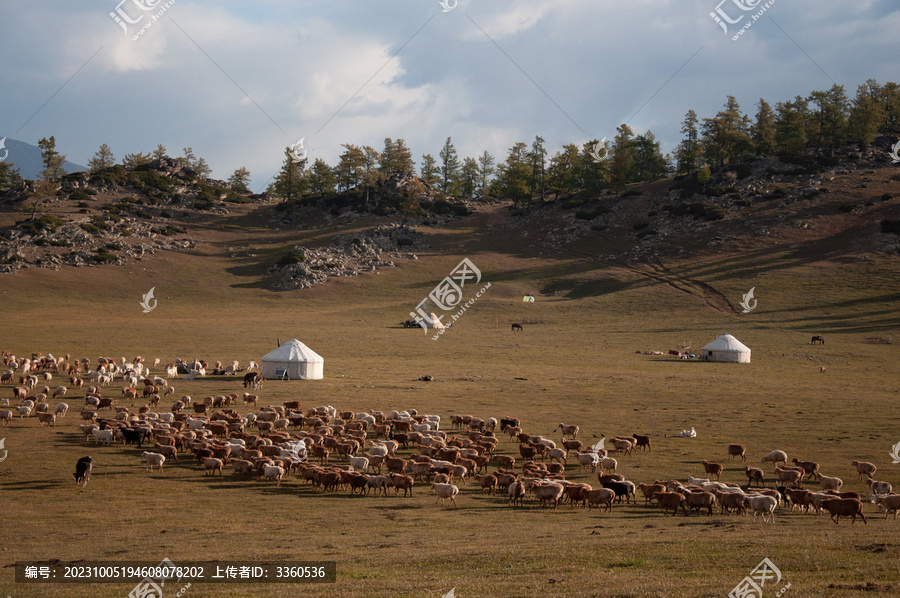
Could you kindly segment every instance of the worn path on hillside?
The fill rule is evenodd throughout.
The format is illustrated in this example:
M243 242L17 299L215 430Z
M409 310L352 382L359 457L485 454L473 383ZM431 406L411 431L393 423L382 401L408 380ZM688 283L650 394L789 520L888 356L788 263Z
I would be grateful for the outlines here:
M711 286L699 280L680 278L660 263L627 266L632 272L669 286L674 289L698 298L711 308L724 313L739 313L723 294Z

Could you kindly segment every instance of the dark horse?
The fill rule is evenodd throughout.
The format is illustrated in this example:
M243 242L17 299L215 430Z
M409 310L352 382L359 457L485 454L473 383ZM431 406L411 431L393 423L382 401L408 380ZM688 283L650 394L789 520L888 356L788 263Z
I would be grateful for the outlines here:
M816 335L811 338L810 344L825 344L825 340L823 336L820 335Z
M523 326L519 323L513 323L511 327L511 331L515 332L516 331L523 331Z

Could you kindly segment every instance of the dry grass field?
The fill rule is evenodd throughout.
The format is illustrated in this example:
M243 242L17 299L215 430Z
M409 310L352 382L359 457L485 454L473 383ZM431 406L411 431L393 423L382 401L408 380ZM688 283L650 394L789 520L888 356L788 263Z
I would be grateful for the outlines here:
M900 469L887 454L900 439L900 344L874 344L867 338L900 336L900 270L894 257L841 262L782 246L705 254L656 266L614 267L584 255L548 257L511 250L514 241L493 235L480 215L432 233L434 249L390 269L297 292L268 291L263 268L221 249L236 238L256 235L252 226L215 235L194 255L167 253L131 265L47 271L32 269L0 279L4 314L0 346L22 356L33 352L152 359L258 360L280 340L298 338L325 357L325 380L264 383L261 405L300 399L304 408L325 405L351 411L409 409L441 415L448 433L451 414L520 418L525 431L559 440L558 422L578 423L583 437L650 434L653 452L618 457L620 472L636 483L702 475L701 459L725 463L724 481L745 483L742 465L727 461L726 444L745 443L750 465L777 447L792 456L820 462L824 474L842 477L845 489L867 494L850 463L855 459L872 461L880 468L875 477L900 485ZM781 569L784 596L896 596L900 590L900 526L866 503L867 525L779 508L772 524L733 515L664 517L656 506L616 504L610 514L562 505L558 510L539 509L531 497L524 508L508 508L505 497L482 495L472 482L461 487L457 508L439 507L428 487L417 482L413 498L322 494L292 476L279 486L234 477L210 478L186 456L160 473L145 471L137 447L93 447L75 430L84 393L68 394L72 412L54 428L39 428L36 418L15 419L0 431L9 455L0 465L3 502L0 596L127 596L132 584L15 584L16 561L263 561L337 561L336 585L193 584L184 596L443 596L452 589L460 597L724 597L765 557ZM466 255L480 268L491 288L439 339L397 324ZM637 353L671 349L686 339L697 348L728 331L754 350L750 365L700 363ZM172 380L177 396L243 392L239 378L212 377L194 381ZM716 308L696 292L701 282L732 307L753 286L759 307L748 315ZM276 256L296 240L259 231L257 254ZM94 458L94 472L85 490L71 483L75 461L86 454ZM158 309L144 315L137 302L155 286ZM580 472L570 458L567 479L596 483L596 475ZM503 437L499 452L519 457L516 445ZM694 439L671 437L691 425L698 431ZM812 334L825 335L826 345L809 345ZM511 333L510 322L525 322L523 332ZM522 303L522 294L534 291L536 303ZM773 466L764 464L770 487Z

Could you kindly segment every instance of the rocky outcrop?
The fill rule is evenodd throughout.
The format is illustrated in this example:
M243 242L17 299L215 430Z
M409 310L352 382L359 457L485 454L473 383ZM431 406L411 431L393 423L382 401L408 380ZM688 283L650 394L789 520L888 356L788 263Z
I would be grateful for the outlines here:
M279 275L272 287L282 290L301 289L324 283L331 277L346 277L396 266L393 260L404 259L418 259L412 251L429 247L424 242L424 236L410 228L397 224L379 226L362 232L342 235L336 238L326 247L310 248L299 245L294 247L293 253L269 269L269 274Z

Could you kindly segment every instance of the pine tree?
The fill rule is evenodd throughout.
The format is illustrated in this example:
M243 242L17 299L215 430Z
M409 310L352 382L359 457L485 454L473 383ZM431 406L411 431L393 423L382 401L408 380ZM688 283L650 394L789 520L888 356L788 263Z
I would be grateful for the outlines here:
M835 149L845 144L848 132L850 104L843 87L835 84L829 91L813 91L806 101L812 102L816 109L811 115L810 122L810 137L814 146L819 150L823 147L828 147L830 156L834 154Z
M127 153L123 158L122 164L129 169L134 169L135 167L147 164L151 161L151 155L148 153L139 152L135 153Z
M183 148L184 156L178 159L185 167L189 168L194 169L197 161L196 157L191 147Z
M89 160L87 165L90 172L94 173L106 168L109 168L115 165L115 159L113 153L107 144L103 143L93 157Z
M308 180L304 173L308 160L304 156L303 160L296 161L291 147L285 147L284 158L281 169L275 179L268 187L266 192L277 197L281 197L283 202L295 200L299 200L306 192L308 187Z
M441 191L450 195L456 195L457 191L457 181L459 174L460 165L455 147L452 143L451 137L447 137L444 145L439 153L439 157L441 161L440 171L441 179L439 187Z
M529 157L531 164L531 175L529 195L529 205L531 202L531 198L537 195L542 205L545 199L546 182L545 180L546 168L546 150L544 145L545 141L542 137L536 136L529 153Z
M211 174L213 172L203 157L197 159L193 167L193 168L200 177L208 178Z
M881 125L887 119L883 103L879 99L881 95L881 86L875 81L870 79L865 84L858 86L857 93L852 104L849 120L849 134L852 139L864 147L874 142Z
M66 174L63 165L66 160L66 156L58 153L56 149L55 137L51 135L50 139L44 138L38 141L38 146L41 150L42 160L44 167L42 174L43 180L49 181L53 181L57 180Z
M551 158L548 173L549 184L555 195L567 195L582 184L582 170L583 164L576 144L567 144Z
M749 118L741 113L739 105L734 96L728 96L724 110L720 111L714 118L704 118L701 130L703 136L702 143L707 162L720 166L734 159L742 159L751 149L751 141L749 132L751 124Z
M22 178L18 169L14 168L14 163L10 162L0 162L0 192L4 192L12 189L22 182Z
M775 114L769 104L762 98L760 98L756 115L756 122L752 130L752 139L757 155L762 156L770 156L774 154L776 150L776 139Z
M335 169L339 189L348 190L357 186L362 182L364 176L365 164L365 155L361 147L350 144L341 144L346 149L339 158L339 162Z
M378 183L380 175L378 168L380 157L379 153L369 145L362 148L363 154L363 170L364 168L363 180L365 185L366 193L365 205L368 208L370 200L370 191Z
M234 190L240 192L248 192L249 190L247 185L250 180L250 172L246 167L237 168L228 180Z
M776 140L779 151L792 155L801 155L805 150L808 142L807 131L807 102L803 97L797 96L793 102L779 102L776 106Z
M618 127L609 163L609 181L618 194L624 190L629 181L634 180L635 164L635 142L633 138L633 132L627 124L623 124Z
M486 149L478 159L478 176L477 194L482 200L486 199L489 183L495 171L494 165L496 160Z
M474 198L478 187L479 179L479 166L477 161L470 157L466 157L463 162L459 177L460 187L460 196L468 198Z
M321 200L327 195L334 193L336 182L336 178L333 170L323 159L316 159L310 172L308 177L309 181L309 190L311 194L318 196Z
M666 159L662 156L660 143L656 140L652 132L648 131L645 134L637 136L635 141L636 159L636 181L651 182L667 176L668 172L668 165Z
M498 165L498 176L495 182L497 190L501 196L512 200L516 207L528 200L530 189L529 183L532 171L531 164L528 154L528 146L522 142L517 142L510 150L504 163Z
M422 164L420 170L420 177L423 182L431 186L433 186L440 182L440 170L434 157L429 154L424 154L422 157Z
M166 148L162 144L158 144L156 149L152 152L152 156L154 160L160 161L168 157Z
M691 174L696 171L700 165L701 157L701 150L698 130L697 126L699 121L695 110L688 110L682 123L681 133L685 135L676 151L678 163L677 170L682 173Z

